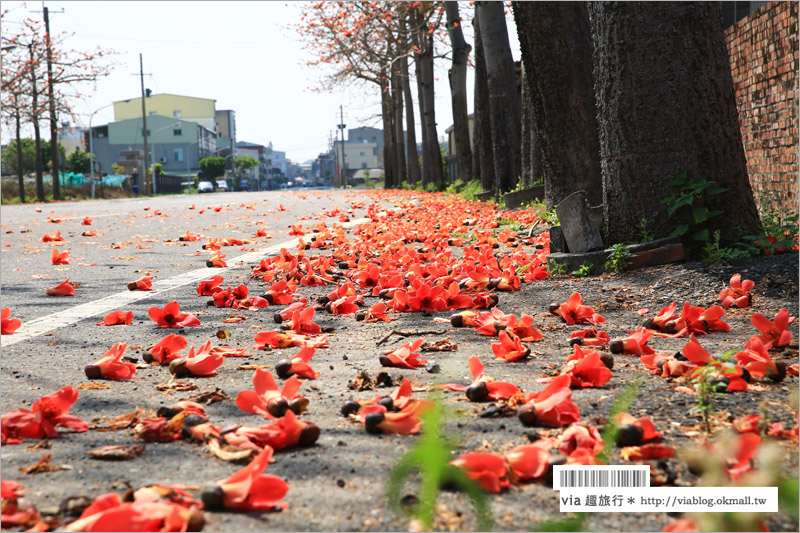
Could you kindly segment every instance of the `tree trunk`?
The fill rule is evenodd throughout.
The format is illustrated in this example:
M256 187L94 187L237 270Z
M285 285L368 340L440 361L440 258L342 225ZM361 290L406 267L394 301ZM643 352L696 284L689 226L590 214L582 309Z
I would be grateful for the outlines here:
M574 192L584 189L591 205L598 205L602 200L602 181L600 175L599 144L592 71L592 46L587 9L584 2L512 2L513 10L537 129L544 175L545 194L547 205L553 205Z
M466 83L467 67L467 61L472 48L464 39L458 7L458 1L446 1L445 6L447 18L447 28L453 50L452 66L448 74L450 84L455 145L458 169L458 178L467 183L473 179L471 142L469 132L469 123L467 105L467 87Z
M607 243L635 241L638 237L635 225L645 218L652 220L652 229L656 237L668 235L680 224L692 224L690 209L681 209L670 219L662 199L679 191L667 184L685 170L690 177L710 179L728 190L723 194L707 196L704 203L710 210L723 210L724 214L709 219L702 227L712 232L718 229L726 243L744 233L758 233L760 224L747 173L728 55L724 40L719 3L683 2L634 3L596 2L593 6L594 68L597 91L600 150L605 209L604 233Z
M20 96L16 93L14 93L14 107L15 129L17 144L17 166L20 202L26 204L24 181L23 158L23 154L21 140L21 121L18 97Z
M43 159L41 149L41 139L39 123L38 95L39 95L35 68L31 68L31 121L34 129L35 151L36 190L37 196L37 200L41 202L45 201L45 193L43 179ZM30 56L32 65L36 63L36 59L33 52L33 47L29 45Z
M421 174L415 129L415 120L414 107L408 71L408 63L407 59L403 59L401 63L401 74L406 112L406 151L409 183L415 184L421 180Z
M483 52L482 39L479 20L476 16L473 21L475 44L475 75L474 86L473 161L474 168L478 172L484 192L495 191L495 176L490 113L487 75Z
M400 79L400 59L392 64L391 93L393 108L394 143L395 171L395 186L399 186L403 182L408 182L407 171L405 160L405 144L403 132L403 100L402 85Z
M511 52L504 12L504 3L483 1L476 3L476 15L479 20L487 75L491 116L492 140L497 192L501 193L515 189L521 173L521 155L520 118L514 62Z
M423 87L421 65L421 59L418 53L414 58L415 66L415 76L417 81L418 103L421 120L422 155L421 176L421 185L424 187L432 181L431 175L432 171L430 164L426 163L426 147L428 144L428 135L429 131L425 126L424 118L425 114L425 106L424 102L425 96L425 92Z
M521 95L521 174L522 183L525 187L529 187L543 177L541 154L536 122L533 110L533 105L527 79L528 75L524 65L522 66Z
M384 177L385 183L391 184L391 188L397 187L398 183L396 179L394 152L394 138L391 94L389 88L388 72L386 68L381 69L381 80L380 85L384 143L383 152L383 159Z

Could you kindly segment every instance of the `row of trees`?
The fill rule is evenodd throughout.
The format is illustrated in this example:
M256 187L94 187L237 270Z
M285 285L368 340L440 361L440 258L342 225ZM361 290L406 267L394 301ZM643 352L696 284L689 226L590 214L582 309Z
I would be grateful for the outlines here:
M676 225L692 220L692 209L679 211L685 220L666 217L665 199L674 192L668 184L683 172L715 182L727 192L703 198L703 210L736 214L735 224L723 215L707 220L709 231L719 230L726 241L743 232L755 233L761 226L747 175L719 3L702 2L510 2L522 53L521 68L515 68L509 44L504 2L474 1L472 46L465 41L459 9L468 9L464 2L367 2L318 2L305 8L297 28L317 58L311 66L328 66L333 72L321 81L320 89L362 81L377 87L381 94L386 188L398 187L403 181L429 183L442 181L442 166L437 138L433 86L433 61L450 55L449 76L459 177L464 181L480 178L484 191L505 192L543 177L547 204L554 205L576 190L586 190L592 205L604 204L606 242L629 242L637 238L637 225L647 217L656 236L668 235ZM409 61L414 63L423 148L421 173L418 164ZM467 118L466 73L474 51L474 136L470 143Z
M45 192L43 175L47 163L53 176L53 198L61 198L60 184L58 179L60 156L63 152L58 143L49 143L49 151L43 150L44 142L41 133L43 121L49 125L51 139L57 139L59 119L65 117L74 121L73 103L82 97L81 88L109 74L113 66L105 61L113 53L100 48L91 53L67 49L65 43L68 35L62 33L57 36L51 36L45 23L29 18L17 25L3 21L9 10L4 10L0 15L3 66L0 70L0 89L3 95L2 118L3 127L13 132L15 139L16 162L13 166L18 176L21 202L25 202L24 183L25 155L21 132L27 126L31 126L34 134L34 170L36 174L36 196L39 201L45 201Z

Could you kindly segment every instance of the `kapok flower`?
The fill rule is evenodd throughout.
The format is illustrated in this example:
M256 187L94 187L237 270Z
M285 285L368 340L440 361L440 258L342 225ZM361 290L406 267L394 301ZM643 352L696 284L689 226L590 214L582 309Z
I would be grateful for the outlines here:
M452 391L466 392L467 397L470 401L481 402L488 399L495 400L507 399L520 392L519 388L511 383L496 381L492 378L485 375L483 364L477 356L471 356L468 360L469 368L474 380L470 386L455 384L440 385L439 388Z
M661 377L678 377L697 367L692 363L676 359L675 356L656 353L640 357L639 360L655 375L661 374Z
M219 275L216 275L207 280L204 280L199 283L197 289L197 296L211 296L215 293L220 291L223 289L219 286L223 281L223 277Z
M50 288L45 291L48 296L75 296L75 290L73 285L69 283L69 277L65 281L54 287Z
M223 436L225 442L237 447L261 449L267 447L277 450L299 446L311 446L319 439L320 429L313 422L299 420L291 409L273 423L258 427L242 426L233 432L227 433Z
M119 380L130 379L135 375L136 367L134 363L120 361L127 347L127 343L115 343L104 355L102 358L93 364L88 365L83 369L88 379L98 379L103 378L113 380Z
M453 465L459 468L465 472L469 478L477 482L480 487L487 492L498 493L503 489L510 486L510 482L507 475L507 466L505 457L499 454L488 452L470 452L450 462Z
M497 360L512 361L516 361L527 358L531 352L530 348L523 345L520 338L512 334L511 337L505 330L501 330L498 336L499 343L493 343L491 346Z
M273 449L266 445L263 450L245 467L226 479L216 481L213 485L205 486L201 493L201 499L206 509L213 510L223 509L232 510L248 510L269 511L277 508L284 509L288 507L287 503L282 500L290 488L285 480L277 476L263 473L273 454Z
M571 400L572 392L570 388L571 377L566 375L561 375L552 380L543 391L532 393L526 397L526 404L519 408L518 417L524 426L543 425L558 427L570 424L580 419L580 413L578 407Z
M225 254L217 253L210 259L206 261L206 266L210 268L222 268L227 267L227 263L222 259L227 256Z
M165 499L142 499L136 498L132 501L123 501L118 493L109 493L97 497L91 505L85 509L80 518L64 526L64 531L73 532L128 531L134 532L157 531L184 531L203 526L204 520L200 511Z
M568 325L588 323L594 325L605 323L605 318L594 312L593 308L582 304L582 297L578 292L574 292L566 302L559 304L551 304L550 308L551 312L562 318Z
M389 411L386 406L378 403L364 406L359 413L358 421L362 423L368 433L417 434L423 422L420 416L433 407L433 403L425 401L410 401L403 408L396 411Z
M505 458L511 471L516 479L520 481L524 481L539 478L546 473L549 465L549 452L552 445L552 439L540 439L535 442L520 446L505 454Z
M420 348L425 339L420 338L412 342L407 343L400 347L392 351L388 351L379 357L379 361L383 366L413 369L420 366L424 366L428 361L425 359L418 359L420 353L413 353Z
M194 314L184 313L180 313L180 306L177 301L171 301L162 309L155 307L149 308L148 313L151 320L157 323L159 328L173 328L194 327L200 325L200 321Z
M382 302L378 302L364 310L357 312L355 316L356 320L370 323L379 322L390 322L395 320L387 315L388 306Z
M146 275L133 282L127 283L127 288L131 291L137 290L140 291L150 291L155 290L152 288L153 276L149 275Z
M112 311L106 315L102 321L96 323L96 325L101 326L126 325L131 325L134 316L132 311Z
M755 314L750 318L751 322L761 333L758 337L762 342L767 350L776 347L782 347L788 345L793 337L792 333L788 331L788 325L794 321L794 317L790 317L789 310L783 307L774 317L772 321L769 320L761 314Z
M81 223L83 225L91 225L93 221L94 220L90 217L89 216L85 216Z
M302 311L307 305L307 300L304 298L296 302L291 303L289 306L282 310L274 312L273 318L276 323L281 323L291 319L295 311Z
M288 283L285 279L274 283L262 296L264 298L272 305L283 305L292 303L293 295L296 290L296 285Z
M253 376L254 390L244 390L237 395L236 404L242 411L249 413L256 413L271 419L283 416L289 408L298 415L308 406L308 400L301 395L297 394L301 385L301 381L295 375L286 380L282 389L277 384L271 374L265 369L257 369Z
M310 335L316 335L322 332L321 327L316 323L313 320L315 313L314 307L308 307L300 311L296 311L292 314L292 318L289 329L297 334Z
M611 342L609 346L611 352L617 354L623 353L637 355L641 356L656 353L653 349L645 344L652 335L653 331L642 327L635 331L631 332L629 336L621 339L616 339Z
M726 458L726 470L731 479L735 481L740 479L745 474L753 470L752 460L755 456L762 441L761 437L755 433L744 433L739 435L736 439L732 455Z
M619 446L640 446L641 444L656 440L661 438L663 434L657 431L653 422L647 417L643 417L636 419L631 415L625 412L621 412L616 415L614 419L618 429L616 441Z
M49 236L51 235L46 234L41 237L40 241L44 243L51 242L64 242L65 240L61 235L59 230L57 230L54 236Z
M690 341L686 344L682 350L683 355L692 363L698 366L704 366L714 361L714 358L702 347L693 334L690 337Z
M572 332L569 339L579 339L570 341L571 344L576 343L583 346L599 347L604 345L610 341L609 335L607 332L593 328Z
M580 424L571 424L562 434L560 440L559 451L567 455L572 454L575 450L583 448L588 450L593 456L598 454L604 449L604 442L600 434L596 428Z
M15 318L11 318L11 312L10 308L2 308L0 318L0 334L4 335L13 333L21 327L21 321Z
M285 379L291 376L295 375L301 378L310 379L315 379L321 374L313 369L309 363L315 353L316 348L309 346L303 346L299 352L290 359L281 359L275 366L275 370L279 378Z
M749 292L754 286L754 282L750 280L741 280L741 274L737 273L732 276L729 283L731 288L724 289L719 293L719 297L722 302L722 306L727 308L733 304L740 308L749 306L752 302L752 298Z
M584 351L576 344L573 349L573 353L568 359L566 367L562 370L561 374L570 376L572 387L600 387L610 380L613 374L603 361L599 352L588 350Z
M0 422L2 430L2 444L20 444L24 438L54 438L59 435L54 427L61 426L70 428L77 432L83 432L88 430L88 424L74 416L67 414L72 405L77 401L79 394L78 390L70 386L66 386L56 392L43 396L34 403L31 410L21 409L2 415Z
M256 344L253 349L264 350L268 345L272 348L286 348L292 346L296 346L300 347L307 346L318 348L328 345L327 335L311 339L304 335L298 334L290 331L286 332L269 331L267 332L260 332L255 335L254 340Z
M218 367L224 362L224 356L218 353L211 352L211 340L204 343L195 353L194 345L190 346L188 354L185 358L181 357L174 359L169 366L170 373L176 377L201 376L207 376L213 374Z
M753 377L760 378L768 377L776 381L782 381L786 374L785 366L781 362L782 367L780 370L775 361L773 361L764 345L759 337L755 336L747 343L748 347L736 354L736 360L742 367L746 368Z
M172 333L163 338L157 343L146 350L144 357L145 361L150 362L156 362L162 365L168 364L173 360L181 357L180 352L186 348L188 344L187 340L182 336Z
M55 265L70 264L69 256L71 251L67 250L63 252L59 252L57 248L53 248L51 255L51 264Z

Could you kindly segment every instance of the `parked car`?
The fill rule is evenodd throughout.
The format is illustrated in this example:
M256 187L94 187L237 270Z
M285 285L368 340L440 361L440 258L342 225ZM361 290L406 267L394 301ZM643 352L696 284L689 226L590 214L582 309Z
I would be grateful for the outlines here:
M227 192L230 190L226 181L227 180L217 180L216 185L217 183L217 189L221 192Z
M249 181L247 180L241 180L238 185L237 190L240 191L249 191L251 190Z
M212 182L208 181L201 181L198 185L198 193L210 193L214 192L214 185Z

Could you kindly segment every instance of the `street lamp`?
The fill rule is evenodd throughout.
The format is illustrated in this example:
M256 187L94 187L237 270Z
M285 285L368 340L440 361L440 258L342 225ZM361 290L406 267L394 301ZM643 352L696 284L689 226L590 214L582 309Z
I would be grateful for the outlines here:
M92 121L95 114L103 109L113 106L113 103L102 107L96 110L91 114L89 122L89 136L90 158L90 173L91 189L92 199L95 199L95 185L94 168L93 145L93 140Z
M157 179L156 175L155 148L155 142L154 140L157 133L166 129L177 126L183 124L180 122L176 122L166 126L157 130L152 134L151 141L151 148L153 163L153 174L152 178L153 190L152 192L154 196L157 192L157 184L156 186Z

